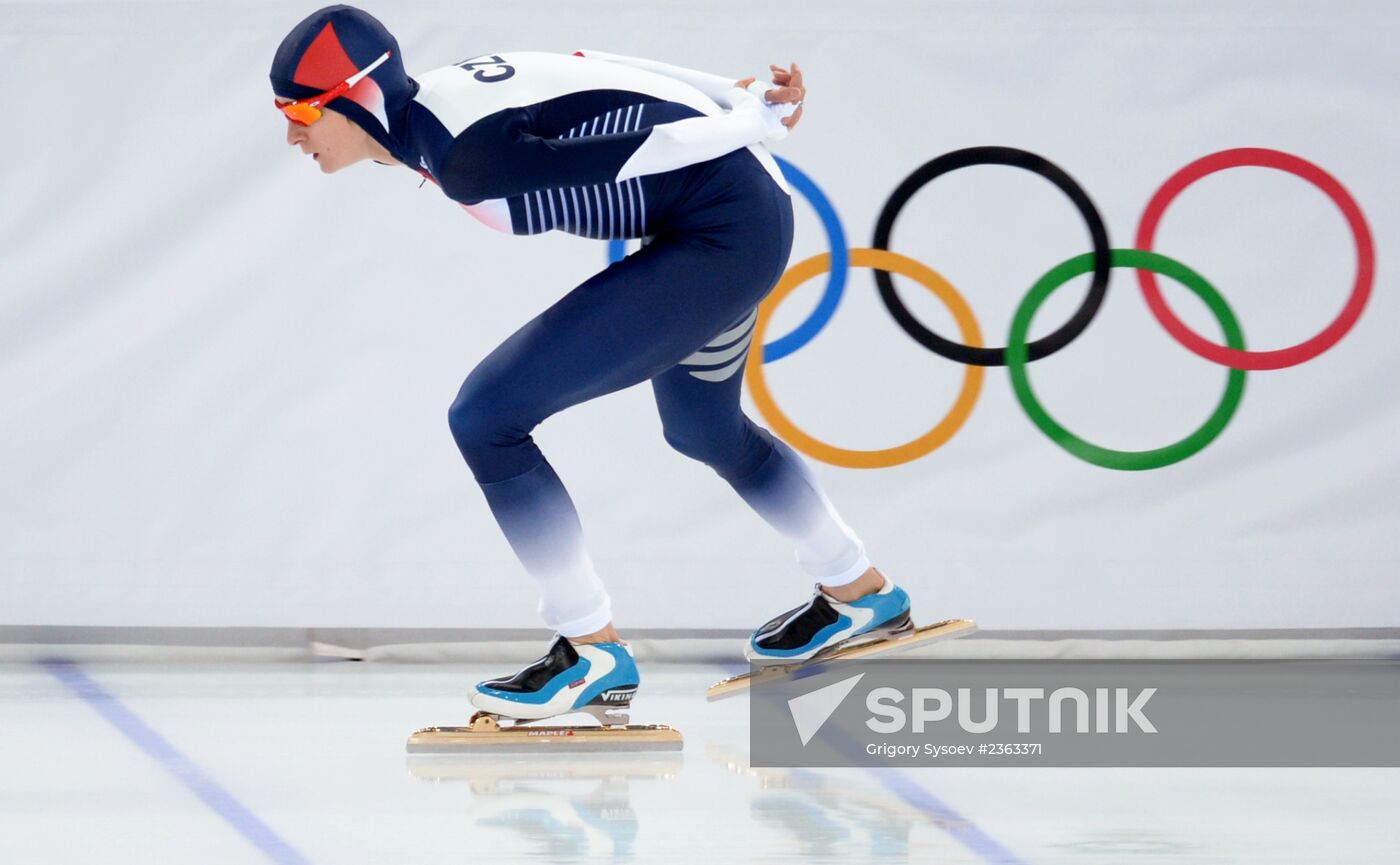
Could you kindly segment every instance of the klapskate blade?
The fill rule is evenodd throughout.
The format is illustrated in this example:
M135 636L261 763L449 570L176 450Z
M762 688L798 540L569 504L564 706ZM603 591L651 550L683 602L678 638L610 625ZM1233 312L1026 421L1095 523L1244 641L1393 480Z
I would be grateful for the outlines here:
M679 751L684 746L681 731L667 725L580 726L523 726L483 732L466 727L431 727L419 730L409 737L406 749L408 753L418 755L441 754L451 755L521 753Z
M923 626L897 637L856 642L821 657L792 663L774 664L720 681L707 689L706 698L711 701L734 695L748 689L755 680L766 680L796 675L802 670L836 661L890 655L936 641L964 636L977 630L975 621L964 619L954 619Z

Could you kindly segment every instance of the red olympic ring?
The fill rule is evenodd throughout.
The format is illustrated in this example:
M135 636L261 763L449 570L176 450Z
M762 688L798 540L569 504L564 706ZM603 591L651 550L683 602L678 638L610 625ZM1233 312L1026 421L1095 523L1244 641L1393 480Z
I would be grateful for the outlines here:
M1356 279L1350 295L1340 314L1318 334L1294 346L1268 351L1254 351L1234 349L1207 340L1190 329L1170 310L1159 289L1155 274L1146 270L1136 271L1142 293L1155 318L1179 342L1194 353L1215 363L1239 370L1262 370L1286 368L1312 359L1337 343L1357 322L1370 295L1374 274L1374 245L1368 225L1357 203L1341 184L1323 169L1301 158L1279 151L1261 148L1239 148L1218 152L1192 162L1167 180L1151 199L1141 218L1136 243L1138 250L1151 251L1156 230L1167 205L1189 185L1212 173L1232 167L1250 166L1274 168L1294 175L1315 185L1331 199L1343 213L1355 240L1357 255Z

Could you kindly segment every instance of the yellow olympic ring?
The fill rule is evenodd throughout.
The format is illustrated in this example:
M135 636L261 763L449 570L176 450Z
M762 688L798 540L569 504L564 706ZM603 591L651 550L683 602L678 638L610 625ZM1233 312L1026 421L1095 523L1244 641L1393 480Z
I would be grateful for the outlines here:
M910 462L927 454L949 441L967 420L980 393L984 372L981 366L967 366L959 395L949 413L931 430L913 441L883 450L851 450L830 445L805 433L780 410L766 385L762 351L751 351L746 363L745 378L758 409L771 428L783 439L807 455L827 463L852 468L883 468ZM984 345L978 325L967 302L942 276L924 264L894 252L869 248L849 249L850 266L872 268L900 274L915 280L935 295L952 313L966 345L977 348ZM754 330L753 345L762 347L767 326L775 310L790 293L806 281L830 270L830 253L823 253L804 260L790 267L760 306Z

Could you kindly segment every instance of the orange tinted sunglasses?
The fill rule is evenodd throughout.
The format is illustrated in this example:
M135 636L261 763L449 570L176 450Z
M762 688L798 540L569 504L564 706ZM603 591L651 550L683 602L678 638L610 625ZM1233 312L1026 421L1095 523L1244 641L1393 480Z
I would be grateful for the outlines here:
M284 103L274 102L276 106L289 120L300 125L307 126L321 119L323 112L322 106L343 95L378 67L390 58L392 51L387 51L365 68L346 79L332 88L314 97L307 99Z

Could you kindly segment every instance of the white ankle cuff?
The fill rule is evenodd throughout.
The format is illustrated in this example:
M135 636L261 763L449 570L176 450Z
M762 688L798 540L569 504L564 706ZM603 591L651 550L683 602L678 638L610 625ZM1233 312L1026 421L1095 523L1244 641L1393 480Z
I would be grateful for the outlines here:
M610 599L605 599L603 604L596 610L584 616L563 622L552 622L546 621L546 625L567 638L579 637L594 633L602 629L612 621L612 616Z
M870 569L871 565L867 556L863 552L853 564L833 575L825 576L812 575L825 587L839 587L853 582Z

